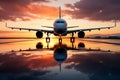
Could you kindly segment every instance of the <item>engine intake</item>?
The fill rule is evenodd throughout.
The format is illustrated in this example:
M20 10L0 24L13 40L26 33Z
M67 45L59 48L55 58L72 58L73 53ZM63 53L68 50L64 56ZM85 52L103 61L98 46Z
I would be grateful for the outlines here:
M40 31L36 32L37 39L38 38L42 38L43 37L43 33Z
M37 49L42 49L43 48L43 44L40 42L38 42L36 46Z
M83 31L79 31L81 32L78 32L78 37L80 38L84 38L85 37L85 33Z
M78 44L78 48L85 48L85 44L81 42Z

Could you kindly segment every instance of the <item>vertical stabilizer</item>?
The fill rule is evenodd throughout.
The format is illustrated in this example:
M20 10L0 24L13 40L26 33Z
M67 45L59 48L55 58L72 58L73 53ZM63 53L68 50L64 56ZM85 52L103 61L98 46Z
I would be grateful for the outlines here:
M59 18L61 18L61 5L59 8Z

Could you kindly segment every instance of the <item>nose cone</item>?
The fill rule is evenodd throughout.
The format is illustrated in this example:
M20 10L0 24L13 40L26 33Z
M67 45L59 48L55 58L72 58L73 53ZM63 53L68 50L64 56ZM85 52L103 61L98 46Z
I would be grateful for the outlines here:
M67 24L65 20L63 19L57 19L54 23L54 30L55 32L53 33L58 34L65 34L67 30Z

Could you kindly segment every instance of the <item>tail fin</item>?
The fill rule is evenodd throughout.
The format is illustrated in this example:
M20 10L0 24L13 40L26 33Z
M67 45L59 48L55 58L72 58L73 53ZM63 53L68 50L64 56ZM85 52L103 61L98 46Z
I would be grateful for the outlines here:
M59 7L59 18L61 18L61 7Z

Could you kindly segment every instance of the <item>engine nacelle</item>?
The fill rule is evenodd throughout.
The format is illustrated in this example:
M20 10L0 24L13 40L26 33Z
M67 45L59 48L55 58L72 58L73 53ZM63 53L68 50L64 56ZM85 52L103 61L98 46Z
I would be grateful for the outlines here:
M42 49L43 48L43 44L40 42L39 41L36 45L37 50L38 49Z
M36 34L37 38L42 38L43 37L43 33L41 31L37 31Z
M78 44L78 48L85 48L85 44L81 42Z
M79 31L81 32L78 32L78 37L80 38L84 38L85 37L85 33L83 31Z

